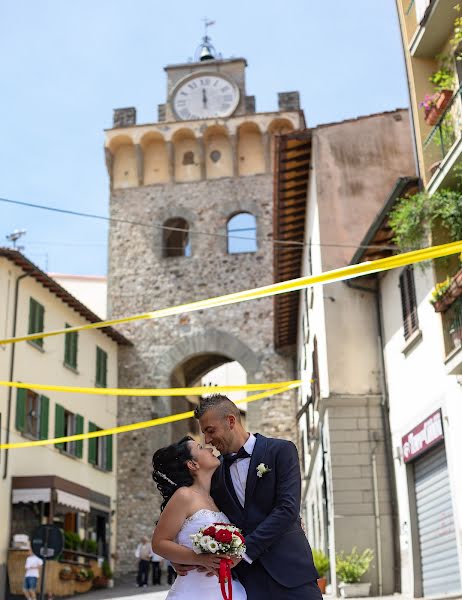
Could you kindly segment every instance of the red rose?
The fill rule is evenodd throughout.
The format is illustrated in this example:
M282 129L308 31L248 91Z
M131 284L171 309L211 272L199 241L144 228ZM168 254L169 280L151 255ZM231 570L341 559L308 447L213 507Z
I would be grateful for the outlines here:
M203 533L204 535L214 537L216 532L216 528L214 526L210 526L204 530Z
M223 543L228 544L232 542L232 535L231 531L222 529L216 532L215 536L215 540Z
M244 543L245 543L245 539L243 535L240 532L236 531L235 530L234 535L235 535Z

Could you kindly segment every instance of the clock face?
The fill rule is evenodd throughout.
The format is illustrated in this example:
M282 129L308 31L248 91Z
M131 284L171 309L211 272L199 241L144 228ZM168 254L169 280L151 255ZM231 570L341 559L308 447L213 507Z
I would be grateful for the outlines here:
M180 84L174 92L172 104L175 113L181 120L189 120L218 117L225 117L231 115L237 107L239 100L239 91L237 87L226 78L213 74L203 74L195 76Z

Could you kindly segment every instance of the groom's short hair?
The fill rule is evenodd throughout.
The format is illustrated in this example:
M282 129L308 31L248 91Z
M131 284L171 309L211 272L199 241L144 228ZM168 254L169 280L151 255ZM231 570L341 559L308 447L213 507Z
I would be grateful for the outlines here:
M214 410L223 418L229 415L233 415L237 421L241 422L241 417L239 409L227 396L220 394L214 394L204 398L200 398L199 402L194 411L194 415L196 419L200 419L208 410Z

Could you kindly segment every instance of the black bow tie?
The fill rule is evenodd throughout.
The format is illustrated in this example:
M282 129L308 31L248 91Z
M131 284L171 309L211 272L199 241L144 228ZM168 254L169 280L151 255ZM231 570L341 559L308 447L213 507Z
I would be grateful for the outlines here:
M229 465L233 463L237 460L250 457L250 454L246 451L244 447L241 447L237 453L235 454L227 454L223 457L225 462Z

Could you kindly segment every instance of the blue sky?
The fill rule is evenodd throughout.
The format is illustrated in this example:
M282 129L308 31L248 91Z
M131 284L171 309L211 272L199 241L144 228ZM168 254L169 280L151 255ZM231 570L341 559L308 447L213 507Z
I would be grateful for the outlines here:
M277 110L277 92L299 90L308 126L409 106L395 2L391 0L284 0L218 2L209 0L165 2L151 0L4 0L0 7L0 76L1 86L0 139L0 197L107 215L109 190L103 151L103 129L111 126L113 108L136 106L139 122L155 122L158 104L165 101L165 77L163 66L192 58L202 35L202 18L206 16L217 21L210 31L214 45L225 57L240 56L247 58L247 93L257 97L257 111ZM18 228L26 229L25 253L45 270L64 273L105 274L107 226L101 222L0 204L0 245L6 245L5 235Z

